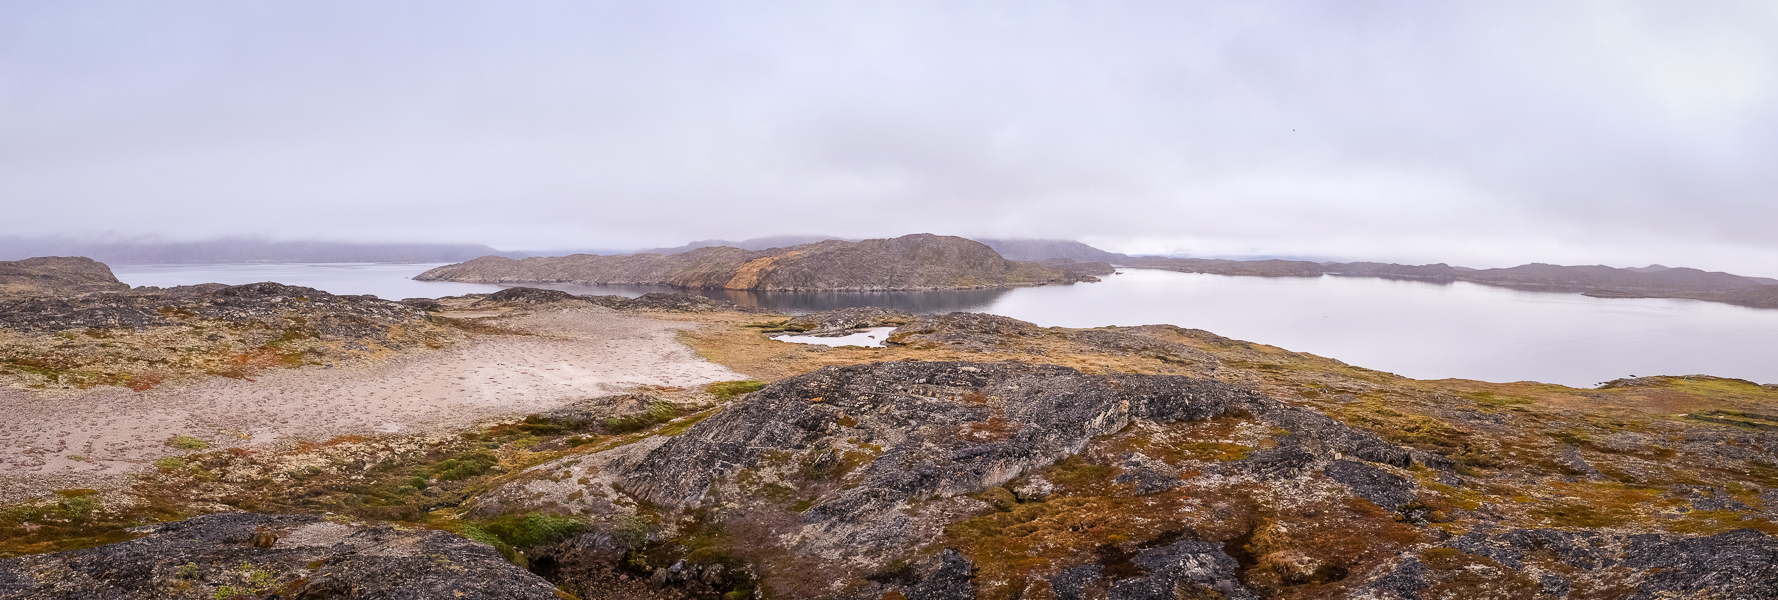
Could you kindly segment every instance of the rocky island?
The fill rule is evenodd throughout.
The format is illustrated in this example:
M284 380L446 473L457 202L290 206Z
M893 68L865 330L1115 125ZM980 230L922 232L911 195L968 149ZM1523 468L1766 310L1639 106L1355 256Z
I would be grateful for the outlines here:
M1096 281L1092 276L1072 270L1030 262L1008 260L984 244L958 237L917 234L895 238L858 241L828 240L816 243L754 251L730 247L704 247L674 254L582 255L512 259L493 255L432 269L414 278L418 280L505 284L556 283L587 285L625 284L662 285L682 288L783 291L880 291L988 288Z

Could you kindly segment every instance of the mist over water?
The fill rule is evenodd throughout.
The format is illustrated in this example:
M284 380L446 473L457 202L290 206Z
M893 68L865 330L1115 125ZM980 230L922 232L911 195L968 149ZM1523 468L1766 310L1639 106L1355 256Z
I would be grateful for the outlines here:
M1704 374L1778 383L1778 310L1760 310L1699 301L1663 299L1601 299L1572 294L1528 292L1464 283L1442 284L1362 278L1261 278L1190 274L1144 269L1126 269L1100 283L1008 289L905 292L766 292L703 290L691 293L795 314L857 306L882 306L916 313L989 312L1048 326L1082 327L1169 324L1207 330L1223 336L1334 358L1351 364L1421 379L1462 378L1501 382L1529 380L1585 387L1624 376ZM412 281L411 277L438 264L231 264L227 265L119 265L113 271L128 284L166 286L212 282L235 284L271 281L317 288L337 294L372 294L383 298L432 297L499 291L499 285ZM632 297L651 292L685 292L662 286L600 286L534 285L576 293Z

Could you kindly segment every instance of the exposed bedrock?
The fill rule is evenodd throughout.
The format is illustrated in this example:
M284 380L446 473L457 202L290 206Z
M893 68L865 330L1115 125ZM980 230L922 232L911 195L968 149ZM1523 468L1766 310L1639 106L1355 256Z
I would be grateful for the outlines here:
M825 591L832 597L870 597L898 589L908 598L949 596L921 594L933 577L954 579L966 557L922 553L956 519L988 509L995 492L1017 503L1003 485L1022 478L1016 495L1040 502L1048 484L1035 475L1100 439L1139 423L1161 424L1231 417L1260 421L1277 433L1276 446L1231 464L1223 476L1251 480L1291 477L1331 478L1390 510L1414 498L1415 482L1368 465L1446 467L1445 459L1388 444L1373 434L1345 426L1310 409L1293 407L1236 385L1185 376L1086 375L1070 368L1014 362L890 362L823 369L777 383L732 404L676 437L654 437L611 450L533 467L527 478L478 498L475 513L483 517L531 510L586 515L610 529L636 517L640 505L675 514L694 512L739 522L769 521L759 504L772 494L802 502L797 512L779 517L760 541L829 571L834 581L877 573L897 560L908 561L899 574L873 576L867 589ZM1147 598L1188 584L1233 597L1250 597L1235 577L1239 565L1214 542L1151 547L1135 557L1133 574L1102 582L1117 598ZM1123 461L1120 494L1148 495L1180 487L1182 473L1164 462L1131 452Z
M440 598L500 600L559 600L553 584L504 560L492 547L440 531L416 530L329 521L318 515L280 515L224 513L137 528L145 537L125 542L81 550L0 560L0 598L38 600L236 598L274 598L313 600L326 598L383 599Z

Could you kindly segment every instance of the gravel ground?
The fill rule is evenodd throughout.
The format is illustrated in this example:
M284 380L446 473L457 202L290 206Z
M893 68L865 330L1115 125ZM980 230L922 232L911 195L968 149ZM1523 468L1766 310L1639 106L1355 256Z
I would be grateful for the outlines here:
M114 386L54 393L0 388L0 505L71 487L114 487L123 480L118 475L146 468L157 458L180 453L165 443L176 435L194 436L216 447L272 445L298 440L322 440L345 434L418 433L466 428L491 418L535 413L589 397L626 391L642 385L685 386L745 378L727 368L705 361L676 340L676 331L697 325L648 319L596 307L581 307L501 319L500 326L538 333L530 336L485 335L448 349L405 354L364 366L330 369L311 368L266 370L253 381L219 378L189 385L136 392Z

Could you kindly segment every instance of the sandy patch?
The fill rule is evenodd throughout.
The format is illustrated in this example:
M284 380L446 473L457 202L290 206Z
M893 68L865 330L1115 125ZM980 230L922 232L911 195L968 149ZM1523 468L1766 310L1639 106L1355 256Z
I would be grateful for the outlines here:
M677 332L697 324L646 319L594 306L505 319L500 325L541 333L535 336L482 336L449 349L411 354L356 368L270 370L250 381L219 378L191 385L136 392L114 386L76 392L43 393L17 389L0 390L0 489L0 502L16 501L18 492L40 495L43 490L71 487L70 476L100 482L112 475L143 469L156 458L178 453L164 443L176 434L198 437L217 447L262 445L294 439L322 440L345 434L414 433L465 428L490 418L534 413L593 396L622 392L641 385L688 386L746 377L702 359L676 339Z

